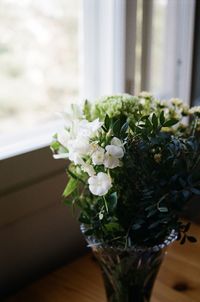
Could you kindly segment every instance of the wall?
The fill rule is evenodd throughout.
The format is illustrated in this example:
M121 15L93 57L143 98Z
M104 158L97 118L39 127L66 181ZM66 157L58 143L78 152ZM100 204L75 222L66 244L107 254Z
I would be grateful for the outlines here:
M80 233L78 224L76 220L72 215L71 210L62 203L61 196L63 190L66 183L66 175L64 171L66 162L53 160L50 150L47 148L28 153L20 156L2 161L0 161L0 267L0 296L16 289L44 273L70 260L83 252L85 247L85 243Z

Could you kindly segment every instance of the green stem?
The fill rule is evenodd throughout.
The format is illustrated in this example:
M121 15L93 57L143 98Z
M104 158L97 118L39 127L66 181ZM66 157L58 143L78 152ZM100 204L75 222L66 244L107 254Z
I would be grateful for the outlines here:
M108 214L108 207L107 202L105 198L105 196L103 196L104 203L105 205L106 211Z
M198 117L195 117L192 131L192 136L194 136L197 126L198 122Z

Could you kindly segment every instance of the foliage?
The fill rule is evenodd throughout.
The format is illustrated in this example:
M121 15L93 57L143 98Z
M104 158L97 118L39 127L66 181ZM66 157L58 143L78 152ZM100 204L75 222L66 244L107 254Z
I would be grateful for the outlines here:
M178 234L178 239L182 244L186 241L195 242L195 238L187 234L190 224L184 224L180 219L182 211L189 200L195 195L200 195L200 156L199 107L194 107L190 109L179 99L172 99L167 102L157 100L151 94L144 92L138 96L122 95L106 97L94 103L86 101L83 109L84 115L76 120L71 119L71 123L62 134L57 133L51 146L56 158L68 158L72 161L67 170L69 181L63 194L67 203L80 208L79 221L87 225L87 235L92 235L104 242L119 246L151 246L159 243L165 239L173 228ZM184 117L190 117L190 124L183 124Z

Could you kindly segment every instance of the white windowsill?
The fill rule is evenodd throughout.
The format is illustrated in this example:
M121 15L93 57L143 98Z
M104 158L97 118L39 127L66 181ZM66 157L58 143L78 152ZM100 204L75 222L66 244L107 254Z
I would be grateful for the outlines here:
M30 130L26 130L7 135L1 135L0 138L0 160L2 160L32 151L46 147L50 144L52 139L52 135L56 133L58 129L60 129L62 125L62 122L58 121L54 122L51 122L45 125L46 126L41 126Z

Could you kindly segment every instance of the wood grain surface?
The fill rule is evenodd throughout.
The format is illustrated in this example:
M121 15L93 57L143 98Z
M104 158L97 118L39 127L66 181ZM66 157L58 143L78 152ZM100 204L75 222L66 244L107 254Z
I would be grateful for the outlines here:
M6 300L8 302L106 302L103 284L98 266L94 260L91 253L88 254L64 267L55 271L39 280ZM170 246L160 271L153 291L152 302L200 302L200 226L193 226L191 230L192 235L195 235L198 239L198 243L192 244L188 243L182 246L177 242Z

